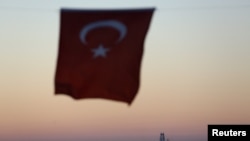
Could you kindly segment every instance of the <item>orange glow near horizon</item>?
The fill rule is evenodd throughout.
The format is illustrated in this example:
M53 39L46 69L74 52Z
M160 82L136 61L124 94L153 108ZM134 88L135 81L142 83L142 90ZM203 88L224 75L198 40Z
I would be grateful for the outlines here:
M250 124L249 102L250 98L250 45L249 41L250 33L249 25L250 21L249 8L243 8L239 5L250 5L250 3L242 0L236 1L228 0L227 2L213 0L204 2L177 0L179 1L154 1L136 2L131 0L125 3L115 1L104 3L94 0L87 3L78 0L56 2L40 1L32 2L28 0L21 3L15 0L9 1L5 0L3 4L0 14L0 49L1 63L0 84L0 140L13 141L25 141L35 139L39 141L80 141L84 140L93 141L130 141L143 140L148 141L159 140L159 136L162 131L173 141L207 141L207 124ZM54 78L58 45L59 19L58 11L54 12L46 9L58 9L62 7L82 7L86 8L100 7L138 7L155 5L157 9L153 17L151 26L145 41L145 48L142 62L141 81L139 92L130 106L125 103L102 99L92 99L74 100L70 97L65 95L54 95ZM236 8L225 8L231 4Z

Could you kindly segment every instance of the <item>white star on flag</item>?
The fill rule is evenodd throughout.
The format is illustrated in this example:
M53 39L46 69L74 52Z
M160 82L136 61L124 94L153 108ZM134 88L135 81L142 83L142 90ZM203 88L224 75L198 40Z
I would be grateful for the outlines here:
M92 52L95 54L93 56L94 58L101 57L105 58L106 57L106 53L110 50L108 48L104 48L102 44L100 44L98 48L92 49Z

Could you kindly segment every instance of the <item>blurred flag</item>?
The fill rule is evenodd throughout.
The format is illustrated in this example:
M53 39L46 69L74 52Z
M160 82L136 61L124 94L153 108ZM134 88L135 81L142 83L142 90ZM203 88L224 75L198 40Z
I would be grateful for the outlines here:
M94 98L101 98L124 102L131 104L137 93L139 88L140 76L140 69L143 51L144 40L146 36L154 10L154 8L150 8L148 9L113 10L83 10L61 9L60 26L60 34L58 55L55 78L55 94L65 94L70 96L75 99Z

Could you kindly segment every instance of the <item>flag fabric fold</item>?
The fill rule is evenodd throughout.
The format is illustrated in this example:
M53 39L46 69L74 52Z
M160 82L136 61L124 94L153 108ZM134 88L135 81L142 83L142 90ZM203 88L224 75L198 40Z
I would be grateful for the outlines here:
M60 30L59 45L56 70L55 75L55 94L65 94L75 99L96 98L100 98L124 102L131 104L139 90L141 64L143 53L144 41L148 31L154 10L154 8L148 8L146 9L136 9L114 10L89 10L67 9L61 9L60 16Z

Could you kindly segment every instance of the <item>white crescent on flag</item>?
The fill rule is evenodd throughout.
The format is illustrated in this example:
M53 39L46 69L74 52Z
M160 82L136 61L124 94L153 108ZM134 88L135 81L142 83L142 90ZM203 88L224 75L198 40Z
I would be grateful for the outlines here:
M106 21L101 21L93 22L89 24L82 28L82 30L80 32L80 40L81 40L83 44L87 44L86 37L89 32L94 29L101 27L111 27L119 31L120 35L118 40L116 41L119 42L125 37L127 33L127 29L125 25L122 23L116 20L104 20Z

